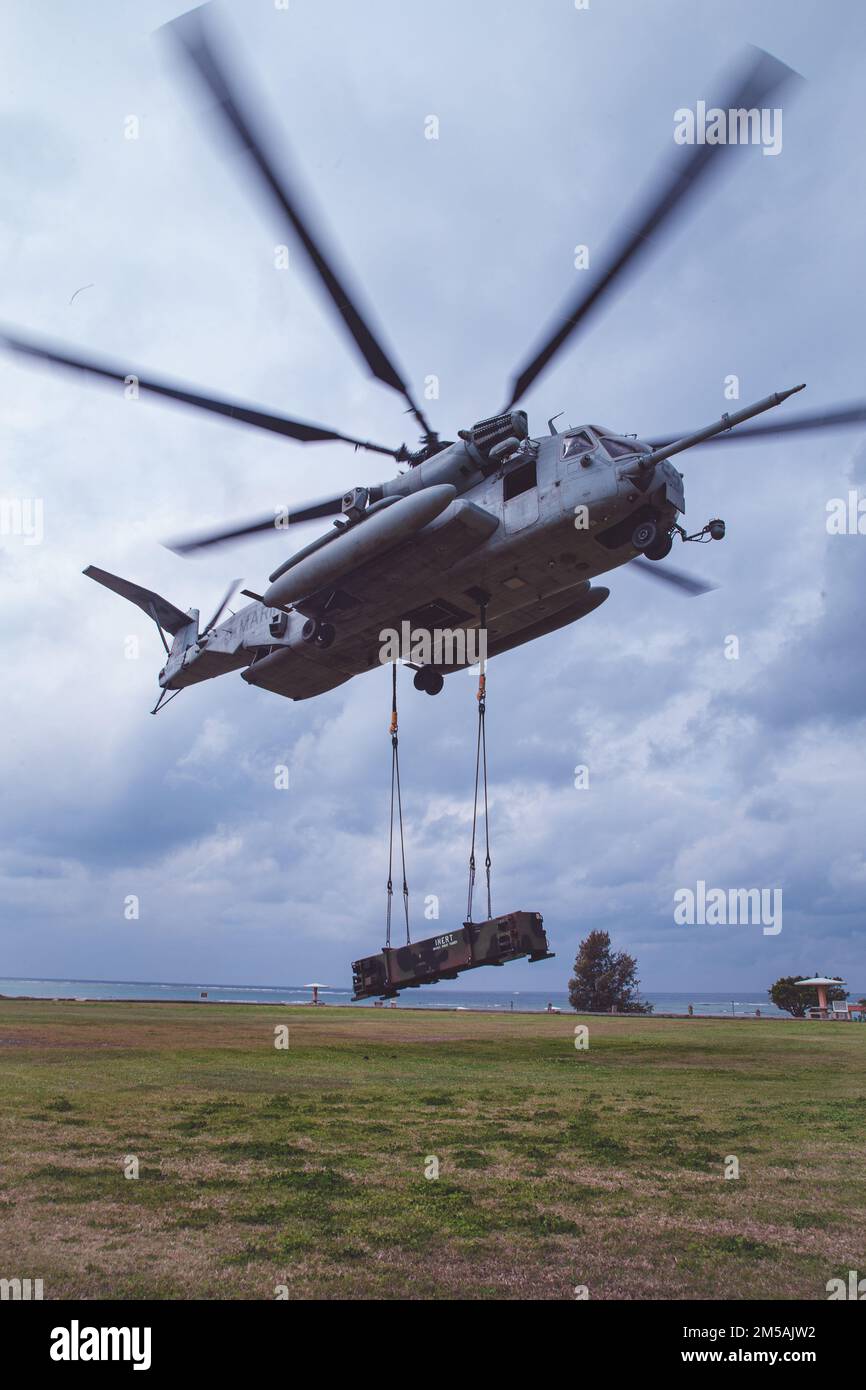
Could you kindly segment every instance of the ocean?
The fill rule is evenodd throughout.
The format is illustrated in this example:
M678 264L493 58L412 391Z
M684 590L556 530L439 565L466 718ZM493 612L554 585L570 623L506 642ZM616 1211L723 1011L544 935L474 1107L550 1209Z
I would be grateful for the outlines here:
M49 999L107 1000L196 1001L206 995L207 1001L270 1004L294 1004L310 1002L312 990L303 985L236 986L209 982L160 982L46 979L0 978L0 995L15 997L27 996ZM565 1012L570 1008L566 992L494 991L432 987L406 991L399 996L398 1006L431 1009L464 1009L506 1012L513 1010L543 1012L549 1003ZM754 1016L758 1008L765 1017L788 1017L769 1002L764 990L722 992L643 992L641 998L652 1003L657 1014L687 1015L691 1004L695 1016ZM351 1002L351 990L321 987L318 994L322 1003L345 1005ZM373 1007L373 1001L365 1000L352 1007ZM852 998L861 997L866 991L849 990Z

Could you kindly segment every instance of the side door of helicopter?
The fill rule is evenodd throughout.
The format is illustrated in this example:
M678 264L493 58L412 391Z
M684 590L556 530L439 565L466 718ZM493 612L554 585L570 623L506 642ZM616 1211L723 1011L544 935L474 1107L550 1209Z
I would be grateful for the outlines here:
M504 528L507 534L513 534L524 530L539 520L538 457L524 456L507 465L502 480L503 518Z

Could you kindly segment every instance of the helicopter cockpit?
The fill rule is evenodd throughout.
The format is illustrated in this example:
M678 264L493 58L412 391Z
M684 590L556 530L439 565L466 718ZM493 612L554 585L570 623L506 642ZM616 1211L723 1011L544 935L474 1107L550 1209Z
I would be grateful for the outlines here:
M599 427L592 427L598 436L601 444L609 456L616 460L633 456L637 454L646 454L650 452L649 446L644 444L634 437L618 436L612 431Z
M616 435L611 431L603 427L591 426L573 431L563 436L562 453L562 460L579 459L602 449L609 459L617 460L650 452L649 447L636 439Z
M601 442L605 450L611 458L616 459L631 457L640 452L637 441L614 438L610 436L602 436Z
M562 459L566 460L579 457L588 453L594 452L597 447L597 442L586 430L579 430L563 436L562 453Z

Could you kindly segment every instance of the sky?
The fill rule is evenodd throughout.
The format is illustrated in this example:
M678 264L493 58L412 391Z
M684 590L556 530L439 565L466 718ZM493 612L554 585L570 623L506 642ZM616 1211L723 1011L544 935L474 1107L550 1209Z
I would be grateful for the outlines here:
M781 153L739 148L726 173L525 397L532 432L590 420L652 439L694 428L731 409L725 379L739 377L741 405L805 380L794 407L816 409L866 397L863 245L866 226L862 140L866 12L858 0L816 5L779 0L593 0L582 10L571 0L400 0L226 0L218 15L273 117L273 145L313 195L323 223L418 395L431 373L441 381L429 414L445 437L499 410L507 383L575 285L575 245L598 257L673 154L674 111L713 97L747 42L766 48L805 78L785 100ZM152 719L163 646L146 616L80 575L91 563L207 611L236 574L256 591L286 555L279 534L186 560L164 548L164 539L387 476L387 461L333 444L307 446L141 400L2 360L3 498L43 509L40 543L6 525L0 539L3 648L0 975L268 984L350 981L350 961L382 946L387 866L389 671L372 672L312 701L294 704L230 675L188 691ZM864 534L828 535L827 504L866 488L866 439L854 430L698 450L681 458L690 531L721 515L729 525L725 543L674 551L676 565L720 586L700 599L683 598L626 567L610 577L611 599L587 620L491 662L488 713L495 911L541 910L557 960L466 979L468 988L564 989L580 938L597 927L636 957L644 990L763 990L781 974L831 973L866 988ZM202 94L180 83L158 28L187 8L179 3L44 5L8 0L0 13L1 321L385 443L414 442L400 399L364 374L292 242L287 270L275 266L274 247L289 240L277 217L207 126L216 119ZM415 937L464 920L475 734L474 677L459 673L431 700L402 674L401 749ZM783 929L674 923L674 893L697 885L782 890ZM424 920L426 896L439 897L439 921ZM299 546L323 527L299 527Z

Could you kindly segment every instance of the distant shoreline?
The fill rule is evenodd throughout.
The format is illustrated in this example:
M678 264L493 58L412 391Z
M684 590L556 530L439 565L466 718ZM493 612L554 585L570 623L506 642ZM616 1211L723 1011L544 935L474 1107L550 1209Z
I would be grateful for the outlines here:
M31 976L0 975L0 999L25 999L32 1001L147 1003L241 1003L288 1008L312 1005L312 984L278 981L267 985L227 984L207 980L175 982L74 977ZM548 981L547 988L525 982L522 988L450 988L444 983L401 992L396 1007L414 1012L491 1014L497 1016L510 1012L532 1017L556 1008L563 1016L574 1016L567 989ZM652 1018L791 1018L768 999L764 990L739 987L712 991L656 990L641 988L638 1003L653 1005ZM353 1001L351 986L323 983L318 985L318 1004L334 1008L380 1008L372 999ZM606 1012L586 1016L610 1017ZM856 999L859 993L852 989L849 996ZM640 1017L621 1012L618 1017Z
M219 1006L265 1008L319 1008L369 1010L373 1005L354 1005L351 1001L334 1003L319 1001L315 1006L312 1001L196 999L160 999L112 997L7 995L0 993L0 1002L20 1002L93 1004L129 1004L153 1006ZM587 1017L636 1021L670 1020L686 1022L717 1021L740 1022L837 1022L833 1019L811 1020L786 1014L750 1013L693 1013L654 1012L650 1014L598 1012L556 1007L548 1012L551 1017ZM450 1013L463 1012L498 1017L516 1015L532 1017L549 1014L546 1009L501 1008L497 1009L455 1005L441 1005L434 1009L398 1001L381 1005L383 1012L392 1007L408 1012L431 1013Z
M312 987L293 983L281 983L276 985L254 984L242 984L214 981L173 981L109 979L94 977L45 977L28 974L24 976L0 976L0 982L25 983L100 985L104 986L120 985L144 988L206 990L234 990L248 992L259 990L298 990ZM709 997L730 1001L734 995L766 995L766 987L761 985L749 986L740 985L726 990L677 989L641 988L641 998L646 1001L655 996L688 1000L705 1000ZM350 993L350 985L342 986L319 985L320 989L327 992ZM545 994L546 990L513 991L516 997L519 993ZM495 995L502 994L500 990L479 990L473 992ZM549 991L560 996L568 990L564 987ZM851 989L852 997L858 991Z

